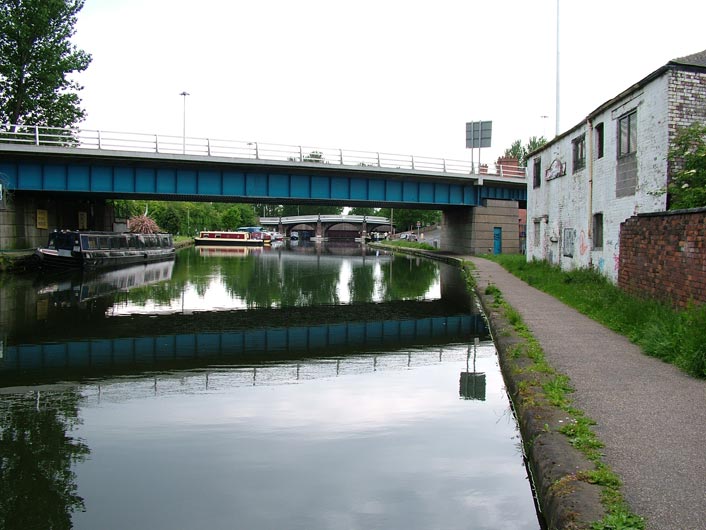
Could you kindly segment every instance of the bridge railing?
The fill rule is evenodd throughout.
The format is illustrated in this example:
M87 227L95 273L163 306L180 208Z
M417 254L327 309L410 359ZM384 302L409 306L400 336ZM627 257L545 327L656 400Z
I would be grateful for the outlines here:
M248 141L202 138L127 132L6 124L0 124L0 143L112 151L199 156L207 156L302 163L315 163L411 170L441 173L462 174L481 174L511 178L526 178L525 168L517 165L495 164L476 167L469 161L420 156L313 146L279 144Z

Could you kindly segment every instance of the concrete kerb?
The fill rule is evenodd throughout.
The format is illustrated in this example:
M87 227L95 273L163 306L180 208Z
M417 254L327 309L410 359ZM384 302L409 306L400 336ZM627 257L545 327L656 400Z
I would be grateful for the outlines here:
M549 375L525 370L534 362L525 355L517 355L518 347L526 342L517 332L504 313L495 303L495 296L485 293L487 285L482 285L475 276L474 289L484 311L498 354L500 365L507 391L517 419L523 442L525 455L541 514L548 530L561 529L582 530L590 528L592 523L602 520L607 513L601 501L602 487L579 479L582 473L595 470L595 464L586 458L583 453L571 445L568 437L558 430L573 420L560 408L547 403L537 383L547 379ZM378 245L384 248L439 260L461 267L466 263L463 257L404 247Z

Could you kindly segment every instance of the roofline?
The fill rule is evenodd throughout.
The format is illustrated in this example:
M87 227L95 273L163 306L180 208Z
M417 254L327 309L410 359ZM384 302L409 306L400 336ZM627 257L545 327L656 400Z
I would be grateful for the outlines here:
M616 96L605 102L587 115L585 119L575 125L566 131L556 136L541 147L525 155L527 159L534 156L539 152L544 150L566 137L570 135L585 123L592 120L598 115L613 105L618 101L624 98L629 94L643 88L657 78L672 70L699 72L706 72L706 67L697 65L678 62L678 60L672 60L654 71Z

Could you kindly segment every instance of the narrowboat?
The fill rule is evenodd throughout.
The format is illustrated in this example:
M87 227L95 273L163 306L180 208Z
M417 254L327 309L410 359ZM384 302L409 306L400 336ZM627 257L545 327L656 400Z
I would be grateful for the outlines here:
M198 237L194 238L195 245L200 246L262 246L271 242L270 236L263 230L258 227L242 227L234 231L219 231L215 230L201 231Z
M48 244L36 250L35 255L39 262L40 267L93 270L116 268L131 265L174 259L175 250L171 234L164 233L150 234L143 234L124 232L111 232L64 230L55 230L49 236Z

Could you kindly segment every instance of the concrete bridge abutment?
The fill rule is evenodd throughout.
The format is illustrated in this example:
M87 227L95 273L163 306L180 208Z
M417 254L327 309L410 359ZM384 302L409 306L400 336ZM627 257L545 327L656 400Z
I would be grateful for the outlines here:
M501 253L520 253L519 230L519 205L517 201L499 200L486 199L481 207L460 207L442 211L441 250L473 255L494 253L499 249ZM499 247L495 238L499 237Z

